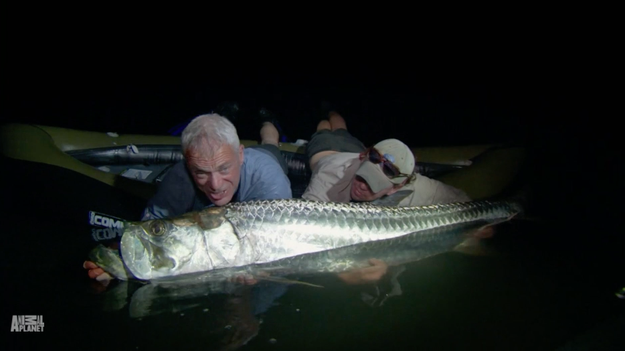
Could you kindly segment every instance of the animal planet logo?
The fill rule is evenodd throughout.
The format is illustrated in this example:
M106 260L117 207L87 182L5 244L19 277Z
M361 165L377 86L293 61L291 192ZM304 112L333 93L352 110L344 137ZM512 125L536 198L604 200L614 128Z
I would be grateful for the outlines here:
M89 224L100 227L102 228L92 228L92 236L95 241L100 241L113 239L117 237L121 237L123 233L123 221L119 218L115 217L92 211L89 211Z
M11 328L11 332L43 332L44 328L43 315L13 315L12 318Z

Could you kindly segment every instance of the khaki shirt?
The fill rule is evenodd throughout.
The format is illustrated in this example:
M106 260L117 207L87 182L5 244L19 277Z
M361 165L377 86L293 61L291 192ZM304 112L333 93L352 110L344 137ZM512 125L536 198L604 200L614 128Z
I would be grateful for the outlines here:
M313 173L310 181L302 197L308 200L315 200L327 202L351 202L350 192L352 181L360 165L359 154L343 152L327 156L320 159ZM464 191L445 184L417 173L416 179L399 190L412 190L412 193L400 202L399 206L418 206L456 202L465 202L471 200Z

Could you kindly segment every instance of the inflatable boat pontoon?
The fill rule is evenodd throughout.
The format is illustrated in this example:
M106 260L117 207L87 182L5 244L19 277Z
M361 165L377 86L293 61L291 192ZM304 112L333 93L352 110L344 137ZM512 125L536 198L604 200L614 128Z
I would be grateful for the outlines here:
M183 158L180 145L180 137L153 135L122 135L29 124L6 124L0 130L2 154L9 169L9 200L13 206L28 208L37 204L46 211L72 216L86 216L89 211L101 212L122 218L137 219L147 200L154 194L159 183L173 164ZM487 144L461 146L412 148L417 160L416 167L420 173L464 190L474 199L485 199L499 194L511 184L519 171L525 157L524 148ZM282 143L280 149L287 162L294 196L299 197L303 192L311 174L305 154L305 145ZM241 140L244 146L254 145L257 141Z

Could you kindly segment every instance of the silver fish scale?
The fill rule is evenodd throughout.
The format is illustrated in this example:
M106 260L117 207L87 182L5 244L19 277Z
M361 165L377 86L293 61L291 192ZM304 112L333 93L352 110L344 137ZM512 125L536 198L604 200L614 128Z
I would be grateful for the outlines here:
M333 252L323 260L330 270L350 264L353 254L347 246L366 243L357 250L376 250L376 256L382 257L387 253L377 250L395 242L399 243L428 244L430 249L416 247L412 250L430 254L448 249L453 242L453 236L448 236L455 226L465 227L482 224L489 221L505 219L521 211L521 206L515 202L501 201L480 201L416 207L384 207L366 203L333 203L310 201L300 199L268 200L227 204L221 209L212 209L196 214L200 223L194 223L196 216L185 216L184 221L171 221L170 232L162 238L173 238L166 242L140 239L148 234L143 227L134 226L126 229L121 243L122 258L133 257L125 264L138 279L151 279L188 273L239 267L254 264L262 264L291 257L346 247L344 256L338 257ZM387 239L394 239L386 242L376 242Z
M514 202L504 201L499 202L481 201L414 207L385 207L359 203L329 203L303 200L299 199L289 199L285 200L267 200L228 204L227 208L233 210L227 212L226 216L235 227L256 230L263 229L264 225L273 223L282 225L303 224L308 224L316 226L329 226L347 230L357 228L363 231L403 231L407 229L419 230L462 222L480 219L490 219L506 217L521 210Z
M397 265L415 261L452 250L459 244L463 242L468 238L466 234L472 229L480 226L481 222L465 222L443 227L433 228L385 240L372 241L316 252L287 257L269 262L253 264L247 266L230 268L215 271L215 273L227 276L243 274L255 275L261 272L279 275L319 273L336 273L355 268L369 267L369 259L374 258L380 259L390 265Z
M264 262L287 256L335 248L367 241L386 239L433 228L445 227L454 224L506 218L521 210L514 202L480 201L416 207L385 207L360 203L333 203L310 201L299 199L286 200L268 200L228 204L225 216L232 224L241 240L249 240L253 249L245 254L244 262Z

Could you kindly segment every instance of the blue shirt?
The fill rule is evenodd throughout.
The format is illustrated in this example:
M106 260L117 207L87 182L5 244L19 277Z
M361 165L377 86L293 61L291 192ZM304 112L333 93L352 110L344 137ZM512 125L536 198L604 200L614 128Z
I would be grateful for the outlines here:
M292 198L291 184L287 176L275 158L262 151L251 148L244 148L244 161L241 167L239 185L233 197L232 202L240 202L267 199L281 199ZM144 212L142 220L179 216L185 213L199 210L213 205L204 193L198 189L187 169L185 161L180 161L172 167L161 183L154 197L150 199Z

